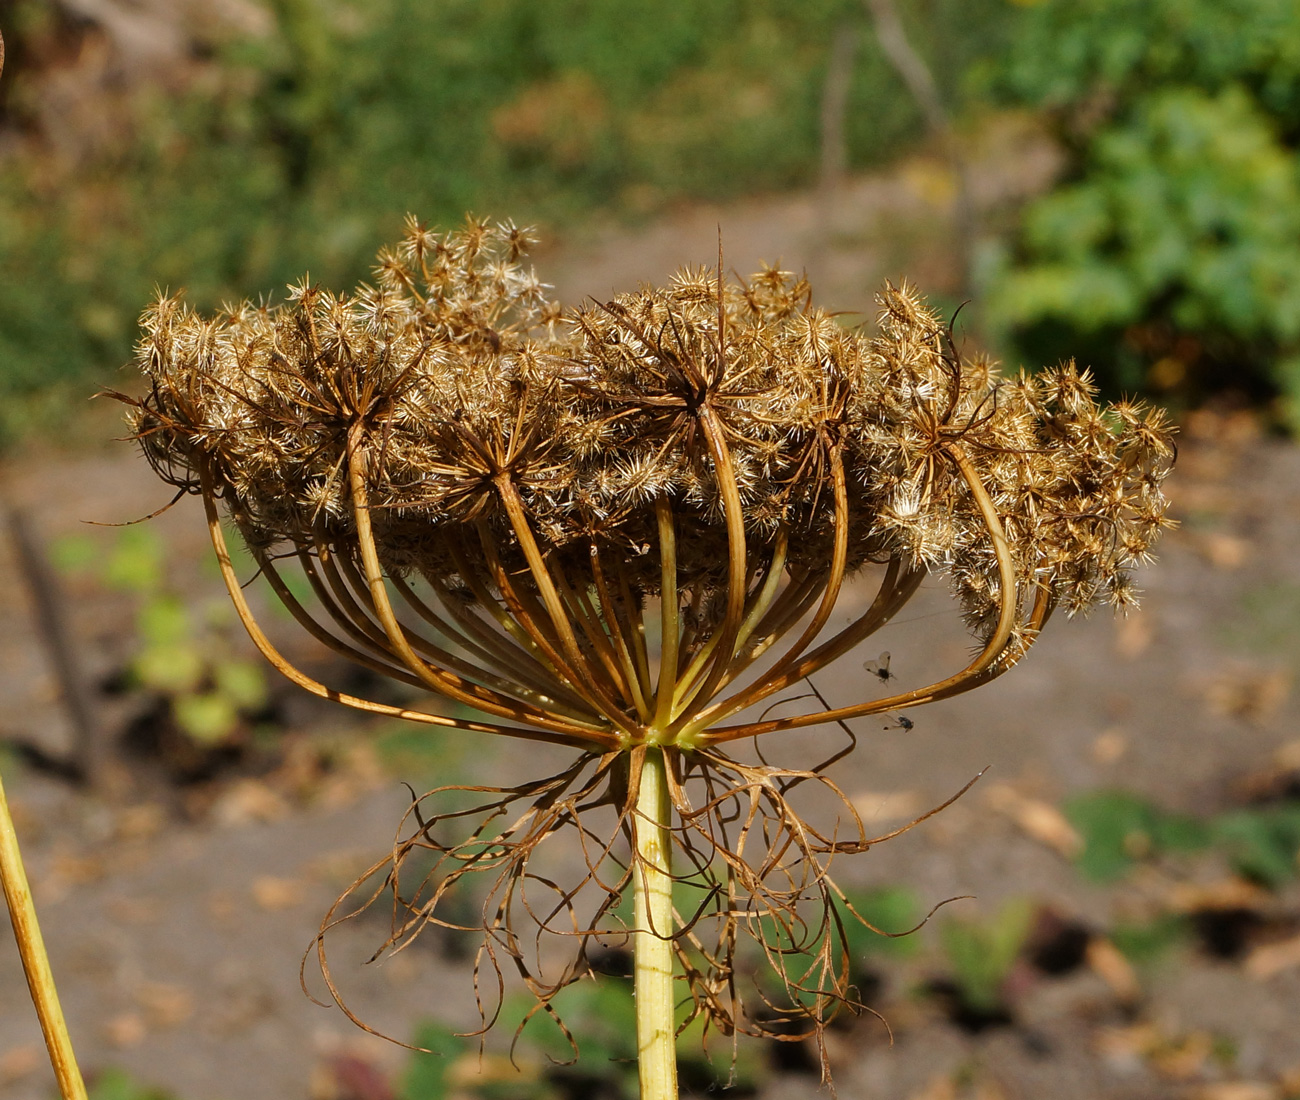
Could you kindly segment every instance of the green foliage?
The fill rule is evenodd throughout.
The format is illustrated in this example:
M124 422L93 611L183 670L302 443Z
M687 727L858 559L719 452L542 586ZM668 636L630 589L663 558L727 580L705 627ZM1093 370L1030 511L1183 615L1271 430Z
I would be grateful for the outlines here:
M168 1091L143 1084L124 1070L117 1068L109 1068L100 1073L88 1090L89 1100L175 1100L174 1095Z
M468 1049L465 1040L450 1034L448 1030L430 1021L425 1021L417 1029L411 1045L423 1049L413 1054L403 1075L397 1091L398 1100L448 1100L452 1093L448 1070L455 1060Z
M213 53L184 91L149 87L124 104L121 135L84 163L62 163L33 142L0 164L0 442L19 431L49 393L79 392L127 358L136 318L155 286L181 288L200 309L283 285L306 271L331 286L367 277L375 242L391 237L407 210L445 227L470 210L555 223L579 220L600 209L635 217L689 196L716 198L809 182L817 170L821 87L832 37L843 27L860 36L845 135L851 165L887 160L923 132L917 110L877 47L858 0L824 0L800 5L732 0L638 0L614 5L572 0L273 0L268 33L205 42ZM961 99L965 71L1002 40L1009 17L1003 0L928 0L902 6L919 48L930 56L950 98ZM7 31L16 60L25 40L54 48L59 17L40 0L19 0ZM23 122L23 68L11 66L10 110Z
M1034 904L1028 899L1010 899L989 920L981 921L950 918L940 925L940 937L951 971L951 975L965 1006L974 1011L987 1013L997 1010L1002 1003L1002 988L1030 932L1034 913Z
M105 584L116 590L142 595L159 590L165 582L165 547L159 535L151 528L137 526L125 528L120 532L104 565L102 578ZM65 551L58 556L65 559L77 556ZM84 560L88 567L95 559Z
M1085 876L1101 882L1113 881L1123 876L1136 860L1167 851L1193 850L1204 845L1209 837L1202 825L1182 815L1165 814L1145 799L1124 791L1087 792L1070 800L1064 808L1065 816L1085 840L1078 862Z
M638 1096L635 1004L630 978L603 976L594 980L580 982L568 988L556 999L555 1009L577 1041L579 1058L576 1067L583 1074L611 1080L620 1096L633 1100ZM528 1044L551 1064L571 1062L575 1053L568 1040L551 1017L538 1012L526 1033ZM521 996L515 1008L519 1014L532 1008L532 1000Z
M1287 394L1287 414L1300 425L1300 125L1300 8L1287 0L1046 0L1026 12L997 81L1005 95L1055 112L1071 161L1061 185L1026 210L1014 251L995 264L991 311L1013 345L1032 363L1084 352L1111 385L1167 389L1191 398L1218 389Z
M452 1096L489 1100L559 1100L560 1096L589 1095L636 1100L639 1094L636 1046L635 1003L630 979L604 975L568 987L555 999L554 1008L578 1044L578 1060L563 1031L549 1014L533 1011L536 1002L524 995L508 998L495 1029L499 1035L511 1037L528 1016L528 1022L510 1063L490 1055L479 1065L474 1049L436 1023L427 1022L418 1029L414 1044L440 1054L414 1054L400 1085L399 1100L443 1100ZM710 1093L725 1087L749 1096L763 1072L762 1056L754 1044L741 1043L732 1066L730 1043L723 1043L716 1063L703 1049L703 1022L695 1020L678 1035L678 1061L681 1078ZM453 1090L451 1067L458 1057L472 1058L482 1071L476 1076L457 1074Z
M171 589L166 578L165 546L154 530L135 526L120 531L109 553L102 557L93 541L76 537L57 541L52 550L53 561L64 570L91 574L109 588L131 594L137 601L135 619L136 649L126 669L132 687L168 700L177 727L195 742L205 745L219 744L237 733L246 717L266 706L268 689L262 664L231 653L226 637L234 615L225 599L210 601L200 622L193 609Z
M1300 802L1291 801L1224 812L1203 821L1183 815L1165 812L1146 800L1125 791L1088 792L1073 799L1065 806L1065 814L1086 842L1078 864L1087 877L1103 882L1119 879L1139 860L1211 848L1224 854L1238 873L1274 888L1295 877L1300 870Z
M1133 962L1140 964L1154 962L1190 937L1191 931L1187 918L1177 914L1166 914L1144 923L1119 924L1111 930L1110 937L1115 946Z
M1000 67L999 80L1006 91L1037 104L1059 109L1075 107L1103 91L1119 103L1129 103L1158 86L1178 83L1215 90L1240 80L1258 89L1261 101L1272 114L1295 120L1300 109L1296 81L1300 79L1300 13L1289 0L1044 0L1032 4L1017 28L1012 49Z
M1239 872L1266 885L1276 888L1295 876L1300 869L1300 803L1288 803L1275 806L1231 812L1215 818L1212 828L1214 842L1225 850Z
M870 891L849 892L847 900L861 920L855 919L852 913L841 913L847 947L855 965L874 955L895 958L913 957L920 950L920 941L914 930L924 915L914 892L904 887L882 887ZM877 929L863 925L863 921Z
M1220 627L1219 640L1233 649L1275 658L1287 655L1300 659L1300 585L1282 582L1264 581L1246 589L1234 614Z

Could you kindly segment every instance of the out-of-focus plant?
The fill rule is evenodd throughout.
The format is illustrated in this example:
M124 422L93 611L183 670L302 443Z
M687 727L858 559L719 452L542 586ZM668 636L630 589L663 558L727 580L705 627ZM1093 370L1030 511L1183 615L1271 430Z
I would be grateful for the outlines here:
M173 590L165 575L165 547L156 534L142 527L121 531L108 555L101 555L95 543L84 539L65 539L54 547L55 557L68 570L90 570L109 588L130 594L137 602L134 619L135 648L125 667L123 687L161 699L180 733L201 745L212 746L229 740L266 706L269 692L262 666L233 652L227 637L234 620L227 600L210 600L198 610Z
M1067 802L1064 813L1083 837L1084 846L1079 857L1079 868L1089 877L1099 881L1114 881L1142 861L1210 850L1219 851L1239 874L1275 889L1300 873L1300 802L1290 799L1270 804L1228 810L1203 818L1170 812L1131 792L1108 790L1084 793Z
M956 993L964 1010L977 1016L990 1017L1003 1008L1005 983L1031 931L1035 908L1029 899L1009 899L995 914L983 920L968 918L949 918L940 925L940 937Z
M1191 401L1219 391L1238 391L1253 399L1282 394L1280 410L1293 427L1300 426L1300 66L1300 9L1289 0L1044 0L1024 11L997 80L1003 91L1021 102L1049 109L1069 157L1061 184L1025 211L1020 234L990 269L992 322L1017 351L1035 363L1074 354L1089 360L1109 386L1165 391Z
M611 5L572 0L366 0L276 0L253 26L222 26L218 12L199 22L186 57L158 80L142 79L64 110L110 120L111 137L74 154L42 130L43 74L80 54L97 57L113 48L90 16L70 21L45 0L16 0L7 26L12 58L3 108L8 137L0 161L0 440L20 433L27 418L57 411L91 377L101 381L127 357L138 307L156 285L184 288L205 309L285 283L306 268L328 285L345 285L367 276L371 241L392 235L406 209L418 208L445 222L488 204L554 223L572 222L598 210L637 218L684 197L718 198L812 182L817 171L820 91L832 39L846 20L863 22L860 0L794 5L767 0L641 0ZM868 34L863 34L849 90L845 136L849 167L886 161L923 133L917 112ZM930 56L954 100L972 59L989 53L1006 29L1004 0L928 0L924 7L903 4L912 39Z
M1069 800L1063 810L1083 840L1077 864L1086 876L1098 881L1112 881L1122 876L1138 861L1181 851L1194 851L1205 846L1210 833L1202 822L1184 815L1167 813L1149 801L1130 792L1115 790L1088 791Z
M897 958L910 958L920 950L920 941L912 933L921 922L925 914L914 892L905 886L889 886L862 891L846 891L846 903L859 920L847 919L844 923L846 943L854 965L861 968L868 959L878 956Z
M128 1072L119 1068L111 1067L98 1074L89 1087L89 1100L177 1100L174 1094L167 1090L146 1084Z
M443 1024L430 1020L417 1027L412 1044L416 1048L396 1089L400 1100L451 1100L452 1096L480 1100L576 1100L599 1096L603 1100L636 1100L638 1091L635 1008L629 976L603 974L568 988L557 999L557 1010L580 1045L581 1066L573 1064L569 1037L557 1026L544 1022L511 1047L509 1057L493 1051L486 1054ZM715 1064L704 1052L699 1022L680 1034L680 1069L699 1091L713 1092L724 1088L740 1097L751 1095L765 1068L758 1050L742 1048L733 1062L729 1048ZM502 1023L507 1030L517 1025L533 1008L530 998L514 997L505 1004Z

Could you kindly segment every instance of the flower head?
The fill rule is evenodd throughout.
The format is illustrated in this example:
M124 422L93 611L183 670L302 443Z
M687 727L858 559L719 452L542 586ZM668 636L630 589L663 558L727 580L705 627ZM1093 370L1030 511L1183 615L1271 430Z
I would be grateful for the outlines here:
M910 707L965 691L1003 673L1024 655L1057 605L1073 615L1098 603L1133 604L1131 575L1167 523L1161 486L1175 453L1163 414L1131 402L1101 408L1088 375L1071 364L1007 380L990 361L960 356L948 331L909 285L884 289L876 335L849 330L811 303L807 282L771 268L736 283L711 270L682 270L671 282L563 313L524 263L528 232L476 220L440 235L411 220L403 243L380 254L375 284L343 296L303 282L276 308L239 305L210 320L167 297L146 312L137 359L151 386L132 414L145 454L166 482L203 496L231 595L259 647L302 686L356 707L462 729L552 740L583 752L573 770L526 788L532 811L469 858L456 846L438 848L454 867L434 892L485 861L517 884L535 847L602 790L620 814L614 832L638 833L634 779L648 750L670 753L674 843L706 890L718 939L710 949L685 921L675 940L698 1009L726 1029L754 1026L733 1002L734 931L745 926L776 961L792 936L815 961L807 973L783 972L803 1015L820 1027L826 1003L848 996L831 952L836 891L826 871L830 856L869 845L859 820L847 839L808 828L792 805L794 787L830 783L818 768L782 772L738 764L720 746L739 739ZM813 675L889 622L930 572L945 573L980 648L968 665L938 682L784 718L753 717L753 707ZM220 532L224 508L281 600L322 643L367 667L484 713L483 721L440 716L343 695L287 664L251 619ZM826 632L847 578L869 571L877 594L847 628ZM630 875L601 878L608 845L590 863L606 901L574 923L591 935ZM296 599L279 570L294 558L314 591L313 609ZM484 922L490 942L508 924L510 907L500 894ZM772 824L760 853L743 840L759 818ZM822 924L801 916L809 894L824 900ZM646 645L646 621L662 633L658 655ZM393 885L407 847L390 860ZM430 839L424 820L411 844Z

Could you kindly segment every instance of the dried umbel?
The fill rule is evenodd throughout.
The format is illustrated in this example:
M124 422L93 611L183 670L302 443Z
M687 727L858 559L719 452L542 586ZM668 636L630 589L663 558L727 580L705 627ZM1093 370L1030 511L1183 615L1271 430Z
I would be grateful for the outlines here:
M808 284L774 268L734 283L709 270L682 270L673 281L564 314L522 262L528 233L475 220L445 236L412 221L399 250L381 253L375 284L346 297L302 283L282 307L238 305L209 320L168 296L147 312L137 359L151 386L133 408L133 426L154 469L180 491L201 493L229 591L257 646L297 684L356 708L457 729L550 741L579 751L570 770L519 789L491 791L492 820L465 843L439 841L440 823L415 807L413 836L374 872L403 905L393 944L438 916L437 902L470 869L494 874L484 911L485 957L522 966L542 1004L583 972L582 952L628 884L633 885L643 1059L670 1073L674 955L695 1009L724 1030L793 1032L790 1016L816 1030L849 995L836 923L846 911L827 869L830 858L871 844L848 803L838 831L814 828L793 804L799 792L837 792L820 765L794 770L744 764L723 751L727 742L916 706L985 684L1021 659L1057 605L1074 614L1102 601L1123 608L1134 602L1129 574L1167 523L1161 485L1173 460L1170 431L1160 413L1128 402L1099 408L1086 374L1069 365L1008 380L987 361L960 357L947 330L908 287L885 290L876 336L849 330L811 303ZM885 679L866 678L880 697L769 719L758 705L823 669L885 625L933 572L946 574L979 646L971 662L940 681L890 694ZM484 713L482 722L406 709L340 694L286 663L251 618L222 537L221 512L236 524L261 573L300 623L325 645L372 670ZM581 884L552 885L552 905L525 905L529 863L543 839L571 826L586 840L587 870ZM522 910L579 938L578 962L548 981L531 973L512 922ZM740 932L755 938L786 982L789 1003L743 1007L735 960ZM826 631L848 577L868 572L876 593L847 628ZM434 849L439 867L411 893L400 882L403 859L418 848ZM311 585L316 607L300 603L280 572L291 558ZM692 882L690 911L673 909L673 883ZM585 822L603 808L613 815L599 836Z

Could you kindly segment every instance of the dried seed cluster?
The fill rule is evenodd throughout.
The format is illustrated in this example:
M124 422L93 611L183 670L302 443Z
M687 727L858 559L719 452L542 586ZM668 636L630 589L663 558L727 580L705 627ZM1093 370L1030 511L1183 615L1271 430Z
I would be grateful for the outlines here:
M1054 608L1133 603L1129 568L1142 563L1167 520L1161 487L1175 452L1160 412L1128 402L1099 408L1087 376L1072 366L1004 379L987 360L962 358L949 332L909 288L886 288L874 337L847 329L811 303L806 281L768 267L745 282L685 269L668 286L623 295L564 314L523 262L530 235L512 226L475 222L438 236L413 220L397 251L384 251L375 281L349 297L302 283L276 308L244 304L203 319L175 297L162 297L146 314L137 361L151 383L143 399L124 398L149 461L168 483L201 494L231 600L263 653L297 684L362 710L471 731L547 740L583 750L559 775L508 790L477 786L484 821L468 842L440 842L435 830L466 816L415 803L416 831L359 879L343 901L394 900L393 947L437 923L440 902L464 873L489 875L478 973L488 987L480 1002L486 1028L506 964L519 970L540 1004L585 973L588 944L608 934L617 901L630 884L656 876L669 896L661 919L693 1008L724 1033L815 1034L853 997L842 923L853 915L828 871L834 857L866 851L872 838L825 770L853 747L846 720L919 705L972 689L1011 668L1035 639ZM967 666L935 683L893 690L886 676L866 677L882 695L832 709L810 679L892 620L931 571L947 572L980 648ZM486 715L483 720L402 708L337 692L286 662L253 620L222 534L221 505L234 518L262 574L305 629L337 653ZM726 754L726 741L837 721L851 744L810 768L749 765ZM527 870L543 842L571 829L582 837L586 870L575 886ZM789 1005L746 1006L737 945L751 939L785 988ZM574 963L548 978L516 923L530 921L578 944ZM876 594L832 634L830 624L847 576L869 564ZM746 720L769 697L805 682L823 709ZM297 558L315 600L309 607L280 576L286 558ZM412 890L402 869L413 852L433 853L434 866ZM654 767L671 806L640 803L641 780ZM670 885L691 883L700 908L674 917ZM811 825L796 802L842 812L829 831ZM637 930L639 953L664 942Z
M954 452L972 467L1003 524L1019 583L1045 587L1071 613L1103 600L1122 607L1134 602L1129 574L1167 522L1161 486L1174 452L1162 413L1129 402L1100 408L1086 373L1071 365L1004 380L987 360L959 358L943 325L907 286L883 292L878 335L850 331L810 303L807 282L771 268L720 290L715 272L683 269L666 288L647 288L564 315L521 261L530 240L525 230L478 221L441 236L412 221L398 250L381 252L375 285L341 296L303 282L281 307L242 305L202 318L175 297L163 297L146 314L137 360L153 386L134 417L147 454L168 482L193 489L201 460L250 544L265 547L346 543L353 535L346 441L358 425L367 442L364 475L381 561L390 574L457 577L456 557L447 546L487 524L508 568L522 570L524 554L503 507L500 484L511 483L559 571L573 558L584 568L593 544L627 561L633 592L655 595L661 582L654 500L670 496L678 525L678 590L695 592L705 628L721 617L729 548L719 470L729 465L751 555L762 561L783 528L789 532L788 570L825 570L836 524L836 477L842 477L849 535L847 569L892 558L950 573L970 623L986 636L998 618L999 567L988 525Z

